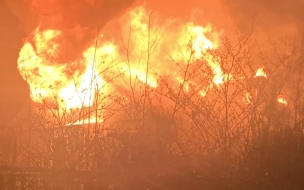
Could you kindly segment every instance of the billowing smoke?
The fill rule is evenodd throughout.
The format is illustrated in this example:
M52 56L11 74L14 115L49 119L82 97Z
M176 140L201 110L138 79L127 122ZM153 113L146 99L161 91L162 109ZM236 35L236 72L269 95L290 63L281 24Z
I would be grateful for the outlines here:
M227 10L240 30L244 30L248 29L253 22L259 22L259 26L265 31L273 29L286 29L291 27L301 28L304 22L304 14L303 10L304 6L304 1L300 0L288 0L290 1L282 0L253 0L255 1L247 0L221 0L222 4L227 8Z
M6 2L14 13L19 18L24 29L28 35L29 40L35 48L35 40L32 33L38 30L43 31L48 29L61 31L61 35L52 40L56 40L59 45L56 55L52 57L52 62L61 63L68 63L77 59L81 54L92 42L97 35L98 28L102 28L107 22L123 13L129 7L134 3L134 0L54 0L50 1L40 0L6 0Z
M63 63L70 62L78 58L81 54L93 41L97 34L97 29L102 27L109 21L123 13L136 2L140 4L145 2L151 9L156 8L158 12L162 12L164 16L173 18L189 16L193 10L201 11L202 14L192 19L193 21L206 22L204 23L197 23L203 25L209 22L214 23L219 28L225 31L239 29L237 30L245 31L260 19L258 27L263 28L263 31L278 30L295 27L302 27L304 20L304 13L302 9L304 6L304 1L298 0L292 0L288 1L282 0L257 0L253 1L247 0L216 0L212 1L204 0L189 0L185 3L184 1L166 0L102 0L54 0L50 1L40 0L4 0L18 17L30 39L28 40L33 40L31 37L32 33L38 28L40 31L50 29L63 31L61 35L54 39L60 43L56 57L52 57L52 62ZM234 27L232 21L236 24ZM36 43L32 43L34 47Z

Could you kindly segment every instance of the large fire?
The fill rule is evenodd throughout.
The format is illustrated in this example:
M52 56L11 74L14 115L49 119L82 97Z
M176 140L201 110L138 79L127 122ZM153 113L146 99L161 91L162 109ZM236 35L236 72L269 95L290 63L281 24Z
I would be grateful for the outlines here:
M33 33L33 40L27 39L20 51L18 62L18 68L24 80L26 80L30 88L31 98L34 102L41 103L45 103L52 102L53 109L62 110L74 109L92 106L97 93L101 91L105 94L109 92L104 87L104 83L115 89L124 83L133 84L136 80L153 88L159 87L159 78L166 76L173 78L173 88L183 84L187 92L190 84L198 89L197 93L202 96L206 95L208 89L222 85L227 80L233 79L231 74L224 72L219 62L210 54L206 55L206 52L217 49L220 45L220 41L221 33L214 30L212 25L200 26L190 22L185 23L178 21L167 20L163 27L152 26L148 12L142 7L136 7L129 13L127 13L121 17L120 28L119 34L115 33L106 35L107 26L102 35L100 32L97 37L97 43L93 42L91 46L82 52L82 56L70 62L62 63L57 63L58 57L62 57L63 52L74 51L71 49L65 49L64 42L60 41L63 31L52 29L41 29L38 27ZM186 77L185 72L191 64L195 64L198 61L204 62L211 71L210 75L205 68L196 68L212 77L204 84L198 83L195 77ZM262 68L257 71L256 76L267 76ZM115 82L114 78L120 78L120 82Z
M129 14L132 16L130 24L133 29L137 39L134 43L131 63L126 62L123 55L120 55L119 46L110 41L96 46L94 44L83 53L83 58L64 64L59 64L55 62L58 55L62 50L60 41L57 41L57 37L61 35L62 31L47 29L49 30L40 30L39 27L33 32L34 42L26 41L21 49L18 61L18 68L22 76L28 83L30 87L32 100L36 102L40 102L46 99L51 99L58 98L58 106L66 109L77 108L84 106L91 106L93 98L88 95L94 95L94 89L92 86L93 78L100 88L102 87L102 76L98 75L99 71L93 68L103 60L116 59L122 61L113 67L110 72L122 73L130 77L135 78L155 88L158 85L156 75L147 73L146 70L146 64L140 64L143 53L147 53L148 49L153 49L148 45L151 36L156 37L158 34L145 23L147 14L143 8L137 8ZM170 32L170 36L176 34L175 38L180 40L175 44L175 47L180 46L185 59L189 59L193 55L195 59L201 59L205 50L210 49L217 48L219 40L218 38L213 41L209 40L204 34L212 31L212 25L206 27L196 26L189 21L179 32ZM215 62L210 58L208 62L214 73L214 83L219 84L223 82L223 73L219 64ZM166 65L166 63L152 63L153 73L164 74L171 70ZM168 57L168 55L164 50L164 40L159 38L158 47L153 47L154 54L159 54L155 57ZM177 55L182 55L177 48L172 54L174 59L180 61L184 61ZM175 77L177 81L182 77L181 73L175 73ZM194 53L189 51L188 45L190 41ZM63 50L67 52L73 50Z
M100 88L102 84L102 79L97 74L91 64L84 59L80 60L75 60L74 62L60 65L53 63L51 58L57 56L59 44L54 39L62 33L60 31L50 30L40 31L36 29L35 34L35 45L36 49L34 49L32 44L27 41L21 49L18 61L18 68L23 78L28 82L31 92L31 97L33 101L41 103L47 100L57 100L54 104L54 108L62 108L69 109L78 108L82 106L87 106L91 105L93 100L90 96L94 95L94 88L92 88L93 82L96 82ZM76 72L71 72L72 67L80 67Z

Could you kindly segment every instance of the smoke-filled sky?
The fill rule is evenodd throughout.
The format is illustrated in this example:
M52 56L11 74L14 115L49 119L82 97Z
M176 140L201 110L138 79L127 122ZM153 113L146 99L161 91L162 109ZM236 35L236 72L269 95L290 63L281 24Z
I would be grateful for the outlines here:
M97 0L55 0L51 1L39 0L5 0L13 12L20 20L23 25L25 31L30 39L31 41L31 34L39 25L39 30L44 30L49 29L62 31L62 35L57 40L61 42L58 57L51 57L57 61L55 62L62 63L71 62L77 58L91 42L96 37L98 28L103 26L112 19L120 15L133 5L134 0ZM66 50L72 50L70 51L64 51Z
M227 9L229 13L233 18L240 28L241 27L246 26L248 22L253 19L257 19L266 13L267 13L264 19L263 27L270 28L275 26L284 24L292 22L300 26L304 20L304 14L303 10L304 6L304 1L300 0L288 0L290 1L282 0L257 0L253 1L235 0L221 0L224 5Z
M18 53L22 43L22 38L26 37L31 37L32 33L38 25L42 29L58 29L64 31L62 49L73 49L73 52L62 51L56 59L58 63L63 63L69 60L76 59L80 53L95 37L97 33L97 29L104 26L110 21L118 17L130 8L144 3L150 8L155 8L160 13L163 18L177 18L190 20L191 19L198 24L204 25L208 22L212 23L218 29L223 31L227 36L232 35L235 30L246 32L253 23L258 22L255 26L258 36L262 38L271 34L273 37L277 35L283 35L296 29L304 24L304 1L302 0L232 0L186 0L188 1L167 0L58 0L48 1L44 0L2 0L0 3L0 58L0 121L8 122L18 110L22 103L28 96L27 84L22 80L17 69L17 63Z

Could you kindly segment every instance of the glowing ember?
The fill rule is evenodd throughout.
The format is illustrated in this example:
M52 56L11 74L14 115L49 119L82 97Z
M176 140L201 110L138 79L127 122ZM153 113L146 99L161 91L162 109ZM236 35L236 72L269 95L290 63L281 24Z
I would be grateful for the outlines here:
M282 97L278 97L277 100L278 102L282 104L287 105L287 100Z
M267 76L263 68L258 68L258 70L256 72L256 76L258 76L267 77Z
M247 103L251 103L252 97L252 95L248 92L246 92L245 95L245 97L243 97L243 101Z
M100 118L97 118L93 116L90 116L92 117L77 120L77 121L66 124L68 126L77 125L81 125L95 123L95 124L97 123L101 123L104 121Z

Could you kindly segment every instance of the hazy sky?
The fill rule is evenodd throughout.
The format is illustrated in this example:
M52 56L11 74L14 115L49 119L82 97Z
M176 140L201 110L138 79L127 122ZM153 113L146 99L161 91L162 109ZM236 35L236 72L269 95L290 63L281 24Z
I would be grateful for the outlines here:
M6 6L2 3L0 3L0 55L1 59L0 64L0 124L6 122L11 119L19 108L26 97L28 93L26 84L21 78L17 69L17 65L16 61L22 42L22 38L26 36L21 27L18 26L18 20Z
M22 44L22 39L34 29L38 23L42 23L41 27L50 28L56 28L68 31L64 37L71 39L76 47L75 54L71 55L71 59L77 55L77 51L81 52L87 40L95 36L94 32L90 33L91 29L97 28L97 26L106 24L109 20L122 14L129 6L141 4L144 0L105 0L100 0L98 4L94 7L87 6L84 1L66 0L54 0L56 6L52 4L46 5L46 0L29 0L30 4L24 4L22 0L5 0L7 4L0 0L0 55L1 59L0 64L0 123L9 121L16 113L28 95L27 85L21 78L18 71L16 62L19 50ZM152 8L155 7L161 14L165 18L170 18L193 19L196 23L203 24L210 22L214 24L218 29L222 29L228 35L232 34L236 29L245 32L254 21L260 20L256 27L258 36L277 35L292 31L296 28L303 25L304 15L304 0L257 0L253 1L249 0L189 0L185 1L167 0L148 0L148 6ZM74 34L70 29L79 24L85 27L87 36L80 39L73 38ZM198 17L191 17L191 10L196 10ZM58 62L63 61L59 59Z

